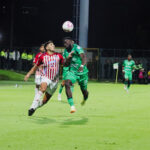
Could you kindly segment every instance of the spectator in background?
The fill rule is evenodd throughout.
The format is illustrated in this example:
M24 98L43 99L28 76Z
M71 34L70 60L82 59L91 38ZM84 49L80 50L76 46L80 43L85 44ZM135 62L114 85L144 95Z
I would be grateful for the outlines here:
M5 49L1 50L0 55L0 68L3 69L4 69L5 61L5 50L3 50Z
M145 82L145 72L143 68L139 70L138 80L139 84L144 84Z
M27 54L25 49L24 51L21 55L22 69L23 71L27 71L27 57L28 59Z
M9 68L7 69L13 69L13 53L12 49L9 53Z
M18 50L16 50L16 59L17 63L16 61L17 70L21 70L20 55L20 51Z
M27 65L28 63L27 67L28 66L27 70L30 70L28 69L32 68L33 59L33 55L30 51L27 56L27 61L28 59Z
M18 50L14 50L12 53L13 61L12 65L14 66L12 66L14 70L17 70L18 68L18 62L20 58L20 52Z
M149 69L147 75L147 79L149 85L150 83L150 69Z
M9 50L8 48L5 52L5 61L7 62L5 66L5 69L9 69Z

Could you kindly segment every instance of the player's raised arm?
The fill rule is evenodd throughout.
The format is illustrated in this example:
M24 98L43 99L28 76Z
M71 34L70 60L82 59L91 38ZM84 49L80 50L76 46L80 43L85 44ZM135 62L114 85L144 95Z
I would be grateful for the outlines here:
M35 64L31 69L26 75L24 78L25 81L27 81L30 76L37 70L38 66Z
M24 78L25 81L27 81L30 76L37 70L38 66L40 66L42 63L42 59L43 55L41 55L36 63L26 75Z
M82 62L82 63L78 71L81 72L83 71L83 68L86 63L86 60L85 53L81 53L80 55Z

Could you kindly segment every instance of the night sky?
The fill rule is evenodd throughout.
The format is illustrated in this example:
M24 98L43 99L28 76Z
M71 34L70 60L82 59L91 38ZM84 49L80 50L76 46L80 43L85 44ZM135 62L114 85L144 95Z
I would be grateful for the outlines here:
M88 47L111 48L130 48L145 49L150 48L150 2L146 1L134 0L90 0L89 28L89 34ZM44 42L48 40L53 40L57 46L62 46L62 38L65 36L71 36L72 33L68 34L64 33L61 27L63 22L67 20L73 21L73 0L14 0L14 35L13 42L15 47L24 47L37 46ZM9 47L10 41L10 32L11 10L12 0L0 0L0 47Z

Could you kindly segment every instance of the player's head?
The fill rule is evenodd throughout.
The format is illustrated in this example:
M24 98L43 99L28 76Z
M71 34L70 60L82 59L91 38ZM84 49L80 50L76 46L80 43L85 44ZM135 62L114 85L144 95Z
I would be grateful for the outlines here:
M132 59L132 55L130 54L128 54L128 58L127 56L128 60L130 60Z
M44 44L44 47L45 51L49 51L54 52L55 50L55 46L53 42L53 41L50 40L48 41Z
M40 48L39 49L40 52L44 53L45 52L44 45L45 44L41 44Z
M74 43L73 39L70 37L64 37L63 39L63 43L64 47L68 50L71 50L72 46Z

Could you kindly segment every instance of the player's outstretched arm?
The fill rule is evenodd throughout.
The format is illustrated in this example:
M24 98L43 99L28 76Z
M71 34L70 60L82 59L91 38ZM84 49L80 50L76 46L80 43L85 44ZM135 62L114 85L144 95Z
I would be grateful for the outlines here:
M27 81L30 76L37 70L38 66L35 64L31 69L26 75L24 78L24 81Z

